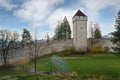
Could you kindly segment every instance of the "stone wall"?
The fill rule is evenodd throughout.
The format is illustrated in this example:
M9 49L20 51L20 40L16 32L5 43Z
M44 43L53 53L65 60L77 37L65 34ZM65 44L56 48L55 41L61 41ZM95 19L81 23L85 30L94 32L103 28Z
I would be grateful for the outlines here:
M41 56L46 54L50 54L54 52L59 51L65 50L70 48L73 47L73 41L72 40L69 40L65 41L52 41L47 43L43 43L40 47L41 50L42 48L41 52L39 52L38 56ZM16 60L23 58L31 58L31 55L34 55L34 46L30 47L32 48L26 47L21 49L16 52L11 54L10 56L9 54L9 61L10 63L15 61ZM113 52L112 46L116 46L114 45L113 44L109 39L102 39L100 40L99 40L97 44L98 44L102 45L103 49L105 47L109 47L110 48L110 52ZM89 42L90 42L88 39L88 47L90 44ZM0 59L0 64L1 66L2 62Z
M39 51L40 50L42 51L38 53L38 56L41 56L46 54L50 54L54 52L59 51L65 50L71 48L73 46L72 41L73 40L69 40L65 41L52 41L47 43L47 42L42 44L38 44L40 45ZM25 58L31 58L32 55L34 55L34 50L35 52L34 47L33 45L31 48L27 47L21 49L14 53L10 55L9 56L9 63L13 62L18 59ZM0 61L0 65L2 65L2 61Z
M116 45L112 43L110 39L100 39L98 40L94 40L93 44L94 42L94 44L98 44L102 46L103 48L108 47L109 48L109 52L113 52L115 51L111 48L113 47L117 46ZM90 47L91 41L92 40L88 39L88 47Z
M65 41L59 41L61 42L57 41L51 42L44 44L46 45L42 47L48 46L47 47L43 49L42 54L40 54L40 56L45 54L49 54L53 52L66 50L67 49L71 48L73 46L72 41L73 40L69 40Z
M110 39L103 39L99 41L99 45L100 43L104 49L104 47L109 47L109 51L112 52L113 52L115 51L111 48L113 47L117 46L116 45L112 43Z

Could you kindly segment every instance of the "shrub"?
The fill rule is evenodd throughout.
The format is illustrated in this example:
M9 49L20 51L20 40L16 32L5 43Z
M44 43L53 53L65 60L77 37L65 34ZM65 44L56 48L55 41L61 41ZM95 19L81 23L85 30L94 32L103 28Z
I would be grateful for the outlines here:
M104 46L104 52L109 52L110 48L106 46L105 48Z
M86 53L87 52L87 48L86 50L87 47L81 47L79 50L80 53Z
M76 52L75 48L73 46L72 48L59 52L59 54L57 55L62 56L67 56L74 55Z
M69 48L68 48L62 51L57 51L59 52L55 51L57 52L51 52L53 53L48 55L52 55L65 56L69 56L76 55L76 53L77 53L75 48L73 47Z
M103 51L102 48L102 46L100 45L93 45L90 50L91 52L95 53L99 53Z
M25 68L25 63L26 65L29 61L29 59L27 58L22 58L24 59L19 59L12 63L12 65L16 66L16 71L21 71L27 68Z
M68 52L66 53L71 54L75 54L76 52L75 48L73 47L72 47L66 51Z
M29 59L27 58L22 58L24 59L19 59L17 60L13 63L11 64L16 65L24 65L29 62Z
M9 64L5 65L0 66L0 72L4 70L5 71L14 71L14 66Z

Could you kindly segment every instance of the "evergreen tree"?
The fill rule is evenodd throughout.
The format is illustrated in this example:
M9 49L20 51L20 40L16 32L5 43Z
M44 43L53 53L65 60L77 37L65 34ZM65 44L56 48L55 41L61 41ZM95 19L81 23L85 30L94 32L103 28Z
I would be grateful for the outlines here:
M29 45L32 41L32 37L30 33L27 29L24 28L23 30L22 39L22 46Z
M67 39L71 39L71 31L69 23L66 16L65 17L63 21L64 30L64 34L65 40Z
M101 33L100 28L98 23L95 23L94 26L94 39L99 40L97 39L101 39Z
M117 15L116 22L115 20L116 24L115 27L115 31L111 33L112 37L111 36L111 40L115 45L116 43L116 47L112 47L113 49L114 50L119 53L120 53L120 9Z
M71 31L69 23L66 17L63 19L63 23L60 22L59 21L57 26L55 32L54 40L60 40L58 41L63 40L71 39Z
M62 30L61 24L63 24L58 21L58 24L55 30L55 34L53 38L55 40L61 40L62 38L62 32L61 34Z
M94 32L94 39L101 39L101 32L97 27Z

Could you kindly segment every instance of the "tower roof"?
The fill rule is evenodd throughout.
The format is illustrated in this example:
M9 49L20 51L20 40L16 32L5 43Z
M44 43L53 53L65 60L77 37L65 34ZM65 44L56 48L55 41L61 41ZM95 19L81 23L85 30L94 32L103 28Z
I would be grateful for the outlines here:
M73 17L74 18L76 16L85 16L83 17L87 16L81 11L79 9Z

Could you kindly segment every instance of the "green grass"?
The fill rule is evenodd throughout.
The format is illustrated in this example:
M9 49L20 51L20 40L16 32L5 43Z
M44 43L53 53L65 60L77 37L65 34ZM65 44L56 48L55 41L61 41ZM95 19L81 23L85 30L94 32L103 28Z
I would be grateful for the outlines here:
M51 64L50 61L50 56L46 56L39 58L37 61L37 70L42 71L49 71L50 69ZM32 62L31 62L27 65L32 68L34 67L34 63Z
M105 78L100 79L103 80L119 80L120 76L120 57L118 56L116 56L112 54L87 54L88 55L79 56L81 55L74 57L76 56L72 57L61 57L61 59L63 59L71 66L74 71L76 71L79 76L78 78L80 78L80 79L81 80L81 76L82 77L84 77L85 74L86 76L87 74L88 78L85 79L89 79L90 77L89 78L90 74L91 76L95 75L101 77L99 76L104 76ZM40 60L39 58L37 64L37 68L39 71L50 70L50 57L52 56L43 56L45 57L41 57ZM28 64L32 66L30 67L33 67L33 63ZM92 79L90 80L94 79L95 78L91 78ZM53 69L56 70L56 68ZM54 78L53 76L52 78ZM71 78L70 80L72 80Z
M116 56L112 54L88 54L81 56L82 55L77 55L76 58L74 54L74 56L62 57L60 58L63 59L68 63L74 71L76 71L79 76L90 75L88 76L92 75L93 77L93 75L102 76L106 76L112 80L111 77L115 78L117 77L117 79L115 79L116 80L118 79L119 80L118 78L120 78L120 56ZM37 64L37 70L40 71L50 71L51 67L51 65L50 61L51 55L47 55L49 56L43 56L38 59ZM4 72L0 73L0 76L7 74L7 75L12 74L16 74L12 72L8 73L10 72L6 72L2 71ZM31 68L35 67L34 66L33 62L31 62L26 65L29 66ZM56 70L55 66L54 69L55 70ZM48 77L49 79L49 76Z
M79 74L82 75L114 75L112 76L120 75L120 58L119 56L115 56L112 54L104 55L106 54L97 54L95 55L91 54L89 55L82 56L78 56L75 58L76 57L72 58L64 57L64 60L68 62L68 63L73 69L75 71ZM48 57L43 57L38 60L37 65L37 69L42 71L45 70L50 70L50 65L51 67L50 62L50 56L46 56ZM33 66L33 63L31 63L29 64Z
M107 55L89 55L74 59L67 59L67 61L78 74L85 75L114 75L112 76L116 75L120 75L120 57L112 55L113 54L109 55L111 54Z

